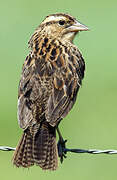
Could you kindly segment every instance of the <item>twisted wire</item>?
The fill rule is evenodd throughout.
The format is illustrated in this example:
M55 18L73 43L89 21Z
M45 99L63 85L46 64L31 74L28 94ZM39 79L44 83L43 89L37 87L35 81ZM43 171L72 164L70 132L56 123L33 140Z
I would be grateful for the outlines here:
M78 153L82 153L97 154L117 154L117 150L110 150L108 149L106 150L92 149L87 150L83 149L71 149L65 148L64 151L65 153L69 152ZM0 146L0 150L3 151L15 151L16 148L5 146Z
M15 151L16 148L5 146L0 146L0 150L5 151Z

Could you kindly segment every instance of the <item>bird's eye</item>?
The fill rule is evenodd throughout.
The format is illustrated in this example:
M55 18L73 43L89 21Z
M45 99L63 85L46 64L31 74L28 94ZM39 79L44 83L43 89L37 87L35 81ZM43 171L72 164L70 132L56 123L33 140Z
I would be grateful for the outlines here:
M60 20L59 22L60 23L58 24L63 26L65 23L65 21L64 20Z

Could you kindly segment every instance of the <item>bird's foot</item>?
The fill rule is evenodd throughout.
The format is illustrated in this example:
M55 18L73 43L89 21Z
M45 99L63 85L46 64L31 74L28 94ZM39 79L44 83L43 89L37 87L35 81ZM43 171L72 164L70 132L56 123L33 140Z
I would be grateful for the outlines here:
M64 159L64 158L68 157L66 155L67 152L66 151L66 144L67 140L65 140L62 138L60 138L57 145L58 149L58 155L60 158L60 162L62 163Z

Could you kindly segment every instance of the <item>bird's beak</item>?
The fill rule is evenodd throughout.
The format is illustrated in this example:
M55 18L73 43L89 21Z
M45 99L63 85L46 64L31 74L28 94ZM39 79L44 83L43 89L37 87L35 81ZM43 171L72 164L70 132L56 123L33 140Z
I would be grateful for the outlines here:
M88 27L82 24L77 21L75 23L69 27L69 30L72 32L84 31L88 31L90 29Z

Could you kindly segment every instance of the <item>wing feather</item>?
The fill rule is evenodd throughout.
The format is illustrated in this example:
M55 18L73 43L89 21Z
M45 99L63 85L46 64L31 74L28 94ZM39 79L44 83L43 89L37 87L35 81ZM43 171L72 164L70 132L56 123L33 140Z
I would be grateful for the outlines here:
M59 121L67 115L72 108L75 102L77 95L77 93L81 84L81 82L84 76L85 65L82 56L79 51L77 53L77 50L74 54L74 55L71 53L69 53L70 57L69 58L64 56L64 59L65 63L62 63L67 66L63 67L63 66L58 68L55 73L53 81L53 87L52 92L49 98L47 106L46 114L46 118L50 125L55 126L57 125ZM63 59L62 55L59 55L59 60ZM66 57L68 60L68 61L65 59ZM54 66L56 62L55 60L54 64Z

